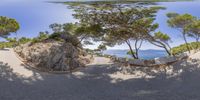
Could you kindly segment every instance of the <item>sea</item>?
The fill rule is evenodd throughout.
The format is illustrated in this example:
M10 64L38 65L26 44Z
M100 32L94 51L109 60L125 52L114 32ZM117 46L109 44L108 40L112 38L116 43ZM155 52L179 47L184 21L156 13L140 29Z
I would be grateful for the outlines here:
M167 55L166 51L162 50L157 50L149 49L147 50L140 50L139 53L139 57L142 59L153 59L159 57L163 57L167 56ZM117 57L128 58L132 58L132 56L127 54L127 52L130 50L120 50L114 49L116 50L107 50L103 51L103 54L112 55L116 56Z

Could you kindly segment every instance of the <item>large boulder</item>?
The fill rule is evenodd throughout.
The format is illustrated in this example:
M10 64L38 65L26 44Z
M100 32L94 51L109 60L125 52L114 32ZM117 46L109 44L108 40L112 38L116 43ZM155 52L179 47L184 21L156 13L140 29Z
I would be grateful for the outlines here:
M132 65L136 65L143 66L145 65L145 60L141 59L129 59L128 63Z
M171 63L176 62L178 60L177 57L163 57L159 58L155 58L155 64L159 65Z
M191 55L187 52L183 53L177 56L180 60L183 59L187 58Z
M50 40L48 41L36 43L33 44L29 43L22 45L18 46L14 49L17 54L23 58L23 59L32 64L36 67L52 71L67 71L75 69L80 67L84 67L85 64L90 62L89 58L85 58L85 54L82 54L84 53L80 51L82 50L75 47L70 43L59 42L57 41Z

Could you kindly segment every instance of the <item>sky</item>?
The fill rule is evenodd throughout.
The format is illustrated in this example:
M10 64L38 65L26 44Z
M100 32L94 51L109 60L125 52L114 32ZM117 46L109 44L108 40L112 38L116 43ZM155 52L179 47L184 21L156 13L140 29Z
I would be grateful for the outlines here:
M33 37L37 36L39 32L44 31L48 31L50 30L48 26L53 23L62 23L73 22L76 20L72 18L73 11L69 9L64 5L60 4L58 4L46 3L47 0L1 0L0 7L0 16L5 16L16 19L20 24L20 30L17 32L19 37ZM176 12L181 14L188 13L193 15L199 18L200 16L200 11L199 13L200 5L200 1L196 1L194 2L166 2L158 3L161 5L167 8L166 10L162 10L157 13L157 17L156 18L155 23L159 23L159 29L156 31L160 31L167 34L172 37L172 41L174 42L169 43L173 46L177 46L183 43L184 43L181 36L181 33L169 27L168 26L166 22L167 20L166 13L171 12ZM156 47L148 43L144 43L142 47L142 49L162 49L157 47ZM124 44L124 45L117 46L107 49L128 49L128 46ZM86 48L90 48L92 49L96 48L99 43L94 44L96 45L86 46ZM189 42L194 40L189 38ZM14 33L11 37L15 37ZM0 39L1 42L4 39Z

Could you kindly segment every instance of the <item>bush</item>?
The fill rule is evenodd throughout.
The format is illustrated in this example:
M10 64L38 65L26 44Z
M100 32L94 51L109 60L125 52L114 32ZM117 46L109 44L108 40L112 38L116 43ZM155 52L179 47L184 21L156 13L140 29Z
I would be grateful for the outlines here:
M24 44L29 42L33 40L32 39L24 37L23 37L19 39L18 42L20 44Z
M60 35L60 33L54 33L50 35L49 38L49 39L53 39L59 41L61 40Z
M40 42L49 38L49 34L44 32L40 32L39 35L40 36L36 36L38 37L32 39L31 43L35 43Z
M0 42L0 49L8 48L12 48L14 45L14 43L12 42Z
M182 44L182 45L172 48L172 53L176 55L181 53L186 52L188 51L187 46L186 44ZM191 51L192 50L200 49L200 42L193 42L188 44Z
M23 37L21 38L17 41L16 38L6 38L7 40L7 42L0 42L0 49L7 48L11 48L21 44L24 44L31 41L33 39Z

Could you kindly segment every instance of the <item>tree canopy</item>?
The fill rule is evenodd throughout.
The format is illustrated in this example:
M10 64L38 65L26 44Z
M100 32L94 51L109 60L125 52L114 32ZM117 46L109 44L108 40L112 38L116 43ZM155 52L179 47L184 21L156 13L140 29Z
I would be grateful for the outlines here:
M69 42L73 44L73 45L77 47L81 47L82 49L82 45L91 45L92 43L88 40L90 40L89 36L90 38L89 34L85 34L86 29L84 29L86 28L77 23L69 23L61 24L53 23L55 24L51 24L49 27L53 30L53 34L50 35L49 38L59 40L64 40L65 42Z
M133 57L137 59L139 58L138 56L138 52L144 40L150 36L151 32L155 31L158 27L158 24L154 23L153 24L155 17L155 13L160 9L162 9L162 7L147 7L137 6L137 7L125 5L118 5L106 4L100 5L96 4L95 7L93 4L92 6L80 7L75 8L76 14L74 14L74 17L79 20L81 26L82 32L86 32L84 34L91 36L94 41L102 41L103 45L111 46L123 44L127 44L129 47ZM134 42L134 45L130 44Z
M188 35L188 33L187 29L188 25L191 25L196 19L197 18L189 14L181 14L173 13L169 13L168 15L167 13L168 19L169 17L168 22L167 20L169 26L178 30L181 32L186 45L189 52L190 52L190 48L188 44L186 36Z
M153 40L152 42L151 40L151 43L157 46L165 49L169 56L170 55L171 57L172 54L171 49L171 45L170 47L169 43L171 39L170 36L166 34L159 31L159 32L154 33Z
M200 19L196 20L192 23L188 25L187 24L186 31L188 34L188 36L192 37L196 39L196 42L199 42L200 36L200 20L198 20Z
M97 50L101 51L102 52L106 50L107 50L106 46L101 44L101 45L98 46Z
M11 34L9 33L17 32L18 29L19 31L20 26L18 22L14 19L6 17L0 16L0 37L7 37L7 36Z
M169 26L173 28L176 28L183 32L183 34L187 34L184 32L187 25L192 23L194 20L195 19L197 18L189 14L182 14L182 15L174 13L174 16L171 15L170 17L169 14L171 13L167 14L170 19L167 21Z

